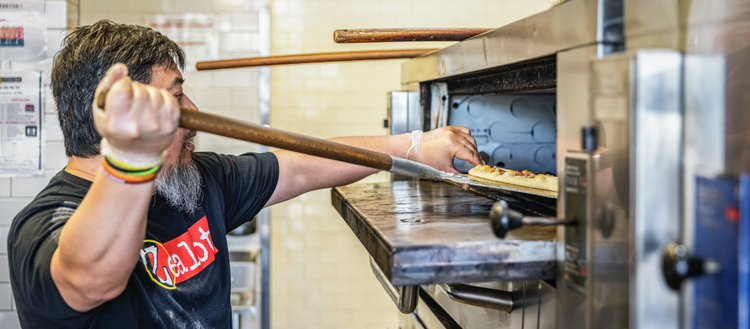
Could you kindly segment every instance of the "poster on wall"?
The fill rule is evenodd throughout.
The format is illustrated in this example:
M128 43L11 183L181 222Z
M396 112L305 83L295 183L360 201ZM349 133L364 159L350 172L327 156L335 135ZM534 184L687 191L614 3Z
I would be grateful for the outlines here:
M187 59L186 68L187 71L195 71L195 64L197 60L216 59L218 56L218 32L215 27L213 15L197 14L182 14L178 15L150 15L146 17L146 22L149 27L162 33L182 47L186 54Z
M44 60L46 53L46 30L45 7L44 0L0 0L0 60L9 60L31 62Z
M42 72L4 72L0 71L0 176L39 175L43 173L42 148L43 144L42 135L42 120L44 111L42 107Z

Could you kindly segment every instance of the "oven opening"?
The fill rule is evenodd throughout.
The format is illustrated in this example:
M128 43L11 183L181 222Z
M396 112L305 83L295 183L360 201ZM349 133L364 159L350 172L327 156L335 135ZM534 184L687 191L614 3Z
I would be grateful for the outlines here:
M420 83L420 103L423 113L422 125L427 130L447 125L462 126L469 128L476 141L480 155L485 164L519 171L528 170L538 174L549 174L556 175L557 162L556 73L556 56L543 58L471 74ZM473 166L468 161L457 160L453 163L460 172L467 173Z
M515 170L529 170L535 173L556 175L556 115L555 111L556 93L546 91L532 93L528 92L497 94L471 95L452 95L450 99L451 105L448 111L448 125L468 127L477 143L477 147L485 164ZM457 159L454 164L458 170L465 173L474 166L468 162Z

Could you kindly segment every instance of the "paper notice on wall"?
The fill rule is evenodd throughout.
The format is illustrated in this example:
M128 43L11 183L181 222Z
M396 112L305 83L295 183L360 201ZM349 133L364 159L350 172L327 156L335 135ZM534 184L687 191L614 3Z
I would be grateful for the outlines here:
M218 33L212 15L196 14L167 15L147 15L146 20L149 27L160 32L178 44L185 51L187 59L186 68L187 71L195 71L195 62L201 60L216 59L218 56Z
M43 144L42 135L42 119L44 111L42 107L42 72L0 72L0 175L5 176L30 175L37 175L43 173L42 148Z
M0 0L0 60L10 60L30 62L44 60L46 53L46 31L45 4L43 0Z

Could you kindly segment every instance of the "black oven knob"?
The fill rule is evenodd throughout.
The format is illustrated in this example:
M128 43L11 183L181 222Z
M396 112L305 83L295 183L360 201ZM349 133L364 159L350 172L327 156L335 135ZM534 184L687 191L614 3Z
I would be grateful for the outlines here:
M708 259L704 259L693 257L688 253L687 248L683 245L675 243L670 243L664 250L662 262L663 272L664 277L668 286L674 290L679 290L682 282L687 278L701 275L718 273L720 269L718 262Z
M553 225L568 225L573 223L573 220L559 219L555 218L537 217L525 216L520 212L510 209L506 201L497 201L492 207L489 215L491 227L495 235L500 238L503 238L507 235L508 231L519 228L524 225L548 226Z

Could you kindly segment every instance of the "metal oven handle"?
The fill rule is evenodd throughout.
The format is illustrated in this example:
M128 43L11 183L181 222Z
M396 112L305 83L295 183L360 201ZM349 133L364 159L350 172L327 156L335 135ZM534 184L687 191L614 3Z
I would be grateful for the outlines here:
M393 286L386 277L385 275L376 263L372 257L370 257L370 265L375 276L393 301L401 313L408 314L412 313L416 308L418 297L418 292L419 286L417 285L403 286Z
M441 290L449 296L452 300L470 305L504 311L510 313L513 308L513 297L511 292L474 286L463 284L438 284Z

